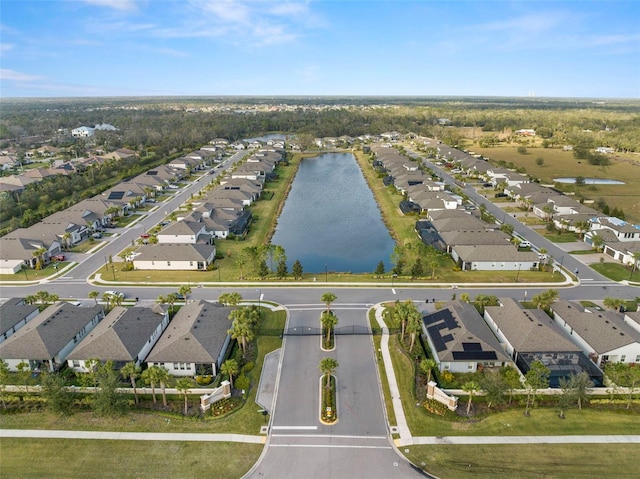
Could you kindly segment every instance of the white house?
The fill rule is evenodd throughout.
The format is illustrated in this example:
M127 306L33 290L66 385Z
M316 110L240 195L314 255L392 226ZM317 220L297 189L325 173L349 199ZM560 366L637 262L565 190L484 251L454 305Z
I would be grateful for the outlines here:
M81 341L67 357L68 366L78 372L89 372L86 366L86 361L93 359L98 359L102 362L113 361L115 369L119 369L129 362L134 362L138 367L143 362L169 323L169 315L166 307L156 304L150 307L137 307L127 308L118 306L111 310L99 324Z
M499 342L473 305L457 300L447 304L443 309L424 315L421 324L422 328L440 371L463 372L476 372L479 367L488 368L501 367L512 363L504 352Z
M636 363L640 362L640 332L625 322L621 314L608 311L592 311L575 302L561 300L553 303L551 307L554 319L563 329L569 333L570 337L598 366L603 367L607 362Z
M197 244L153 244L143 245L139 247L133 260L134 269L139 270L182 270L205 271L214 262L216 249L214 245L199 243Z
M23 298L10 298L0 306L0 344L7 339L39 314L39 307L36 305L30 305L25 303Z
M46 370L53 372L58 370L66 361L68 355L74 348L99 322L104 316L103 306L99 305L91 307L79 307L66 302L61 302L47 308L35 318L29 322L0 345L0 358L8 364L10 371L18 371L17 366L23 362L27 363L30 369L35 371Z
M228 333L230 323L228 319L232 309L225 307L218 303L211 303L201 300L196 300L188 303L179 310L146 359L149 366L157 365L166 368L172 376L194 376L198 374L207 374L216 375L221 364L227 352L231 339Z

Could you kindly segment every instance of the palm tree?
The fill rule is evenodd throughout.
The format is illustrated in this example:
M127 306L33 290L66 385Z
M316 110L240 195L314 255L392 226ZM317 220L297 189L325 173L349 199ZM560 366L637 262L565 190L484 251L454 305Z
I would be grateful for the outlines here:
M135 401L135 405L139 403L136 386L136 380L140 375L141 370L139 366L137 366L135 362L132 361L127 363L122 367L120 371L123 377L130 380L133 389Z
M414 309L415 310L411 311L408 317L407 327L407 331L409 332L411 339L410 345L409 352L412 352L413 347L415 343L416 336L421 330L422 317L418 310Z
M421 315L411 299L401 302L397 301L391 313L393 322L401 326L401 338L404 342L405 331L410 317L417 315Z
M91 299L94 299L96 306L98 303L99 291L97 291L93 290L88 293L88 297Z
M150 367L142 372L141 377L145 383L151 386L153 403L154 405L157 404L157 401L155 389L156 384L158 384L158 372L159 366L154 365Z
M321 315L321 322L322 326L326 331L326 342L330 343L331 338L331 334L333 330L338 323L338 319L336 315L331 311L323 311Z
M479 389L479 385L474 381L466 381L462 386L463 391L468 392L468 401L466 410L466 414L469 415L471 408L472 401L474 393Z
M550 289L537 294L532 297L532 301L537 308L544 309L548 309L551 305L559 296L558 290Z
M165 408L167 407L166 388L171 376L170 376L169 372L166 368L162 367L158 367L158 369L154 373L156 377L155 378L159 383L161 387L161 392L163 401L163 405Z
M187 285L181 285L178 291L179 294L184 297L185 303L186 304L187 303L188 295L189 294L192 292L191 287Z
M591 224L588 220L583 220L581 221L577 221L574 226L577 230L579 234L579 239L582 240L585 232L589 231Z
M221 294L218 298L218 302L226 306L237 306L242 300L242 296L236 292L226 293Z
M243 355L246 355L247 343L253 340L255 336L252 325L248 317L243 318L238 318L233 321L232 328L228 330L228 332L232 338L237 340L241 347Z
M188 397L192 383L191 379L186 377L180 377L176 382L176 388L184 397L184 415L186 416L188 413Z
M621 307L625 304L625 300L624 299L609 297L605 297L603 301L603 305L608 308L616 310L620 310Z
M427 383L431 382L432 373L433 369L437 366L437 364L435 360L430 358L426 358L421 361L419 365L419 368L422 373L427 375Z
M228 376L230 384L233 389L233 378L239 371L239 366L238 362L234 359L228 359L222 364L220 368L220 372Z
M327 313L330 313L331 304L337 299L337 296L331 292L325 292L321 297L321 301L325 303L327 307Z
M603 246L604 242L604 241L603 237L597 234L592 234L591 239L592 245L596 252L600 252Z
M319 365L320 370L322 371L325 376L326 380L325 387L328 388L330 387L330 377L335 370L339 365L337 360L333 358L329 357L324 357L326 358L321 359Z
M47 291L43 290L36 292L35 296L40 302L40 303L44 305L49 299L50 295Z
M47 252L47 248L41 247L36 249L36 250L32 252L32 256L36 259L35 269L42 269L42 268L44 264L44 256Z
M71 245L71 241L70 240L72 237L71 233L67 232L65 232L62 236L62 241L64 246L67 250L70 249Z

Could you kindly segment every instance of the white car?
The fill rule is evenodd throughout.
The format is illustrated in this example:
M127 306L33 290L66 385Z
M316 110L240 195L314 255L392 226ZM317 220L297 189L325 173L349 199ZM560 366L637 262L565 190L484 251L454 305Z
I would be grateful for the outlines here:
M528 248L532 247L532 245L529 241L525 240L523 241L521 241L518 245L519 248Z
M113 296L117 297L124 298L124 294L122 292L114 291L105 291L104 294L106 296Z

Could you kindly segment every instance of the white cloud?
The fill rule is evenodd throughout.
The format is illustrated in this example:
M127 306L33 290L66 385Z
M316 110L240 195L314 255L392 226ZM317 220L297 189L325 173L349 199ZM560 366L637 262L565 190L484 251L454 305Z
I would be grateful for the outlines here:
M13 81L28 82L36 81L41 80L41 77L8 69L0 69L0 79L3 80Z
M0 54L2 54L12 50L15 46L14 44L10 43L0 43Z
M137 5L135 0L84 0L85 3L98 6L106 7L121 11L137 11Z

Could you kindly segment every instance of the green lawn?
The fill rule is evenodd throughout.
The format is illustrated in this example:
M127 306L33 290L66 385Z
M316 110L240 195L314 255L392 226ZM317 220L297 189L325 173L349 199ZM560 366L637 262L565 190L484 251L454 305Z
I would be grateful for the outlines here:
M640 282L640 270L637 270L631 274L631 270L618 263L608 262L596 263L590 265L591 268L614 281L628 280L634 282Z
M2 454L2 465L0 469L0 478L14 479L49 478L153 478L164 479L168 477L206 477L210 479L240 478L254 465L263 449L263 445L236 443L172 442L154 441L73 440L53 439L12 439L2 438L0 442Z
M563 232L559 234L558 232L549 232L545 230L541 230L538 232L551 242L558 243L567 243L581 241L576 233L572 232Z
M525 168L527 174L540 179L543 184L553 184L553 178L575 176L578 168L581 176L585 177L608 178L624 181L625 185L587 185L579 187L572 185L562 186L568 193L575 193L577 200L581 195L588 200L598 201L602 197L611 208L617 207L624 209L627 221L640 222L640 211L638 204L640 197L640 175L638 175L638 158L633 154L625 154L619 153L610 157L611 163L610 167L602 167L588 164L588 162L576 160L571 151L564 151L560 148L547 148L537 147L533 145L527 146L527 155L517 154L517 144L505 145L489 148L482 148L476 144L469 144L468 148L490 159L492 164L496 164L500 159L508 163L513 162L514 166ZM541 166L536 164L536 158L543 158L545 162Z
M640 446L636 444L564 444L556 445L532 444L528 445L438 445L412 446L401 449L412 463L435 475L444 479L465 479L469 478L508 479L516 478L521 479L570 479L592 477L625 479L638 477L637 457L640 452Z

